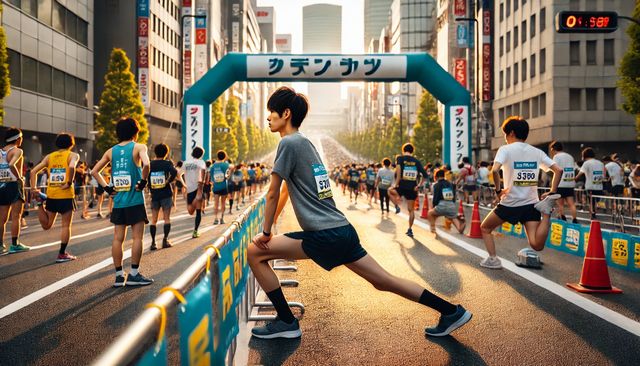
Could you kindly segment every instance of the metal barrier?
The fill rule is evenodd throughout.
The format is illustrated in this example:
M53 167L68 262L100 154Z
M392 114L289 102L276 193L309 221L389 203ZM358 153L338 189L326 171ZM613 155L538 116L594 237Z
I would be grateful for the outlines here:
M138 360L144 353L155 345L158 327L160 326L161 312L158 308L146 308L132 323L92 364L96 366L128 365ZM193 262L169 287L185 294L201 279L205 272L208 260L211 260L211 273L216 273L215 268L219 265L215 250L210 247ZM260 289L250 271L247 283L247 290L236 311L242 313L239 319L248 320L269 320L275 317L265 315L257 316L250 316L254 307L270 306L272 304L265 302L255 302ZM247 220L252 211L266 195L266 193L258 198L237 217L222 234L214 241L213 246L220 249L228 243L235 231L239 229ZM163 292L151 302L172 311L179 304L178 300L172 292ZM230 346L227 356L226 364L231 364L234 357L237 344L237 338ZM212 291L215 305L218 293L215 289L220 285L220 279L216 276L212 276ZM291 302L290 305L300 307L304 312L304 307L301 303Z

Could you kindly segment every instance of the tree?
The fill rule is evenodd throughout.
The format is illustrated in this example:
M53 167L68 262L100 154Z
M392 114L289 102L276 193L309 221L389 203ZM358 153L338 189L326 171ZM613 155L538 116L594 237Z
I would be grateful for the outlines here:
M211 140L213 153L218 150L223 150L227 153L228 157L235 162L238 155L237 145L235 135L227 122L227 120L223 112L222 101L219 97L212 105L211 119L212 127L212 136ZM226 129L230 132L220 132Z
M414 135L411 140L416 149L416 156L422 163L433 162L437 159L437 153L441 151L442 143L442 129L438 117L436 102L432 95L425 91L423 92L417 114L417 122L414 128Z
M115 126L118 121L123 118L129 117L137 120L140 126L140 132L138 138L139 143L146 144L148 139L149 132L146 118L144 116L144 107L141 100L139 91L132 72L130 70L130 61L123 50L118 48L114 48L111 54L107 72L105 76L105 85L100 99L99 106L100 113L96 120L96 129L99 133L97 134L96 145L99 151L106 151L118 142L115 132Z
M246 135L248 143L248 147L247 158L249 159L253 159L256 157L256 153L258 146L256 145L258 141L258 134L259 132L256 127L251 118L247 118L245 123L246 127L245 126Z
M11 91L10 86L10 81L8 63L9 62L7 50L6 39L6 35L2 26L0 26L0 125L4 124L3 123L4 117L4 113L3 100L9 95ZM2 4L0 2L0 17L2 16L3 12Z
M234 134L238 151L237 160L242 161L246 159L248 151L248 143L245 129L239 115L239 105L236 97L231 96L227 101L225 109L225 114L227 122Z
M640 140L640 26L633 21L626 31L630 38L630 43L627 52L623 57L618 71L620 78L618 84L625 99L625 101L622 106L626 112L636 115L636 127L637 139ZM632 17L636 19L640 18L640 2L636 2L635 8Z

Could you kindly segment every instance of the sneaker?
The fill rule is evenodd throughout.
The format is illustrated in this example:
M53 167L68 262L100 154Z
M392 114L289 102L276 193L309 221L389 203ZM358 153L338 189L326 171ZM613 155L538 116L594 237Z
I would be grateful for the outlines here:
M39 192L38 193L35 197L35 201L38 203L42 203L42 202L46 201L47 197L47 195L45 193Z
M9 254L17 253L22 252L28 251L32 248L21 243L16 244L18 245L11 245L9 248Z
M535 209L536 209L543 214L545 214L550 215L553 211L555 204L556 200L560 198L562 196L559 194L551 194L553 195L548 195L546 198L541 201L540 201L534 205Z
M407 236L412 237L414 236L413 232L411 228L409 228L406 233Z
M440 337L449 335L450 333L459 328L468 322L472 317L472 313L463 308L461 305L457 305L456 312L450 315L441 315L439 322L437 326L432 328L425 328L425 334L429 336Z
M101 213L99 213L95 216L98 218L105 218L105 215Z
M294 322L290 324L286 323L278 318L273 321L268 323L264 326L260 327L254 327L251 332L253 336L263 339L286 338L297 338L301 337L302 333L300 329L298 319L295 319Z
M21 228L24 229L28 228L29 227L27 222L25 218L23 217L21 220Z
M223 219L222 217L219 222L221 224L225 224L224 220Z
M219 223L219 222L217 218L215 219L214 220L213 224L216 225Z
M115 280L113 287L124 287L126 283L126 279L127 275L125 274L121 276L116 275Z
M157 250L157 247L155 243L152 243L150 247L150 250L153 251Z
M144 277L141 273L139 273L134 276L135 275L129 275L126 282L127 286L144 286L152 284L155 280L148 278Z
M61 263L76 260L77 258L77 257L72 255L69 253L65 252L64 254L58 254L56 261L56 263Z
M8 254L8 250L4 244L1 244L0 251L0 255L3 255Z
M200 235L197 230L194 230L192 236L192 238L198 238Z
M395 205L395 213L398 214L399 214L401 210L399 206L397 205Z
M496 256L494 257L490 256L481 261L480 266L487 268L494 269L502 269L501 260Z
M164 249L171 248L173 246L169 240L167 239L163 239L163 241L162 248Z

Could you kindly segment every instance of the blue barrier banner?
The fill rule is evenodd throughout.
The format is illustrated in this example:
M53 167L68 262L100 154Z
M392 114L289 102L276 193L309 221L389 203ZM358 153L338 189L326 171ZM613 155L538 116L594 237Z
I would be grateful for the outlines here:
M512 234L513 229L513 225L508 222L504 222L498 230L504 234Z
M181 304L178 309L178 319L180 334L180 343L181 365L210 365L213 353L213 334L212 299L211 282L207 274L200 283L187 293L186 297L186 304Z
M572 223L564 223L564 227L563 244L562 249L568 253L580 256L584 256L584 246L581 233L582 233L581 225Z
M515 224L517 225L513 225L512 234L518 237L525 238L526 236L526 232L525 234L524 226L520 223Z
M547 239L547 245L556 249L560 249L562 248L564 228L564 222L560 220L552 219L551 221L548 238Z
M610 235L610 239L607 245L608 247L606 251L607 262L614 267L622 269L628 269L629 267L631 257L630 251L633 240L632 236L628 234L616 232L612 232Z
M640 272L640 237L638 236L634 236L633 239L632 249L633 251L633 260L630 260L629 265L631 270L635 272Z
M217 316L215 338L215 364L224 364L224 359L227 352L228 348L239 331L238 322L235 304L234 283L233 245L229 243L220 249L220 257L218 262L219 276L219 288L217 308ZM245 227L241 228L244 232Z
M162 366L167 365L168 354L167 353L166 337L163 337L159 349L154 345L150 350L145 353L137 364L137 366Z
M246 250L248 242L243 235L244 230L233 232L232 241L226 245L231 245L233 260L233 273L234 280L233 284L234 306L236 306L240 303L245 292L248 273L245 271L245 267L248 267L247 262Z

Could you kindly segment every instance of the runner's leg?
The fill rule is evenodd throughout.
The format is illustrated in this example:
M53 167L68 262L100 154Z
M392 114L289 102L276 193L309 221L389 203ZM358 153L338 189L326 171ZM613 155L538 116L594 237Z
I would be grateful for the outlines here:
M66 248L69 243L71 235L71 229L74 211L72 210L61 214L61 244L59 254L65 254ZM53 218L55 221L55 213Z
M496 228L505 222L499 217L498 217L492 210L482 222L481 227L482 235L486 249L490 256L496 256L495 242L492 235L492 231Z

